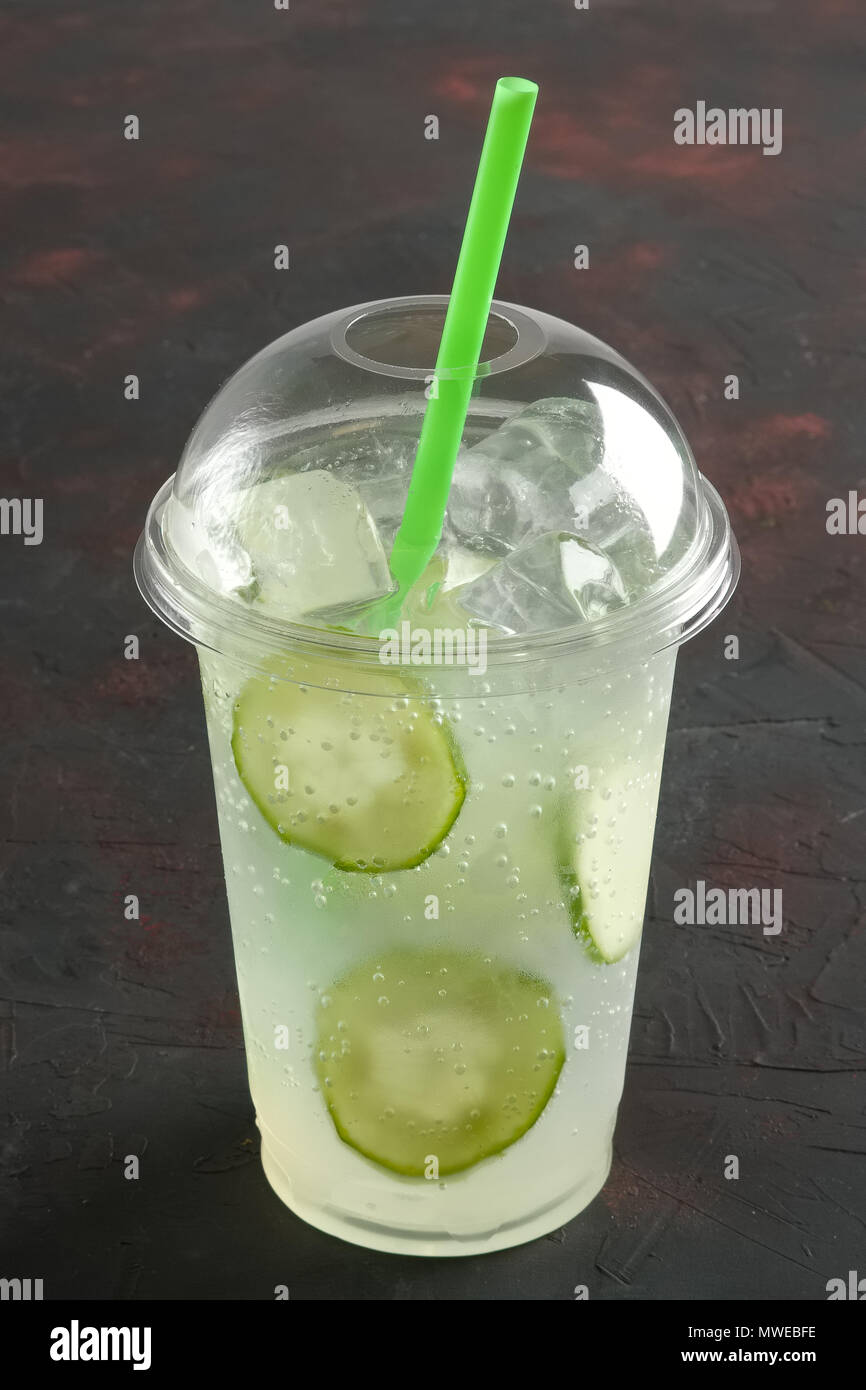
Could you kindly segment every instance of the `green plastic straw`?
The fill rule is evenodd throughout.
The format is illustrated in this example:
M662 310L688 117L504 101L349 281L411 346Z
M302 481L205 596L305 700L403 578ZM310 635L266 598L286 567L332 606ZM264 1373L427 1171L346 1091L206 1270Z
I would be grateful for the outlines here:
M398 610L406 591L419 579L439 544L456 459L469 406L538 91L536 83L514 76L497 81L436 363L433 390L424 417L403 519L394 542L389 564L399 591L386 602L391 614Z

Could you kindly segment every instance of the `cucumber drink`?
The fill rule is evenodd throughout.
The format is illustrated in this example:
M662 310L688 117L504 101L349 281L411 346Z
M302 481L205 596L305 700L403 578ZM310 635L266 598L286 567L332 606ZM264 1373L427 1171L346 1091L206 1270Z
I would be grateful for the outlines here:
M254 357L217 395L192 435L177 474L156 497L135 561L139 586L157 613L198 646L252 1094L268 1181L295 1212L322 1229L372 1248L438 1256L513 1246L558 1227L581 1210L605 1183L624 1072L676 650L719 611L735 585L739 561L722 503L699 472L672 415L649 385L612 350L557 318L495 302L471 399L440 545L416 584L395 596L388 558L404 508L446 301L429 297L358 306L303 325ZM460 659L474 641L484 660Z

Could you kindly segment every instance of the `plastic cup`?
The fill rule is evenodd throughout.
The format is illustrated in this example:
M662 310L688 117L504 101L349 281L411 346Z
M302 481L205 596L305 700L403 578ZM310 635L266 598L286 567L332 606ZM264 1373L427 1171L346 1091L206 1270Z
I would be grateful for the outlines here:
M474 1254L519 1244L557 1228L581 1211L605 1182L623 1079L676 651L719 612L737 583L739 557L721 500L700 473L671 413L649 385L612 350L562 321L525 308L494 302L464 438L506 461L525 448L540 481L572 466L589 526L627 493L626 518L647 571L642 595L591 620L520 636L488 635L484 671L459 661L383 663L381 642L311 616L355 554L343 540L316 574L298 569L294 584L277 568L285 610L264 603L235 548L258 496L298 498L327 474L364 496L386 538L389 500L407 487L447 300L421 297L356 306L305 325L266 348L232 378L204 412L178 469L154 500L136 555L136 577L146 600L171 628L196 644L200 660L251 1088L268 1181L291 1210L322 1230L371 1248L424 1255ZM366 751L404 759L402 815L385 814L368 758L351 785L368 812L326 802L343 794L354 734ZM544 488L524 495L516 524L531 531ZM293 543L336 523L325 508ZM266 580L276 552L268 535L257 558ZM278 787L283 747L288 786ZM349 820L366 848L340 828Z

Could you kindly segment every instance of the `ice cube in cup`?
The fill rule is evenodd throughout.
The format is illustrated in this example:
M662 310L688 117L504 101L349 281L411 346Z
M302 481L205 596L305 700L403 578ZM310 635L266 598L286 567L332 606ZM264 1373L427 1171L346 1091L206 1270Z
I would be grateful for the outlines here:
M527 472L535 472L535 454L543 463L556 458L567 464L577 476L599 467L603 452L604 425L601 412L595 401L576 398L555 397L536 401L515 412L495 431L473 447L473 452L483 453L488 459L527 467Z
M257 583L250 558L238 540L234 525L226 506L226 499L210 491L205 495L199 495L194 507L172 498L171 511L172 546L188 567L211 589L218 593L249 599L255 598Z
M586 399L552 398L532 403L509 417L500 427L458 456L447 516L448 534L469 546L496 546L502 555L531 539L562 528L608 552L622 572L632 595L649 586L657 571L655 550L650 529L642 510L605 466L604 420L599 405Z
M500 427L458 456L448 506L448 524L454 536L467 542L497 543L503 551L516 547L528 534L539 534L563 522L569 485L598 467L603 452L601 416L597 406L588 401L553 398L532 403L509 417Z
M623 606L628 600L626 588L612 560L601 549L578 536L564 532L550 532L524 544L478 578L455 592L461 606L470 617L508 633L547 631L597 619Z
M281 617L304 618L351 603L364 604L388 594L393 586L385 551L373 520L358 491L329 472L314 470L302 473L285 473L253 486L235 499L235 524L238 541L249 556L259 585L256 600Z

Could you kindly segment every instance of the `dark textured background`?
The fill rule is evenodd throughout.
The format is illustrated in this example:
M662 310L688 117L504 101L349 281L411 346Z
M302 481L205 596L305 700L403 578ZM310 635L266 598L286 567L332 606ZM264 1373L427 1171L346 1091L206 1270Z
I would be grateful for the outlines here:
M581 13L566 0L294 0L287 15L266 0L32 1L0 4L0 235L5 242L0 367L2 495L45 498L44 545L2 537L0 1053L3 1275L44 1277L46 1297L269 1298L279 1282L297 1299L566 1298L582 1282L596 1299L824 1299L826 1279L865 1267L863 1024L866 649L863 641L864 537L827 537L826 499L863 487L863 10L855 0L595 0ZM744 581L724 619L681 653L628 1075L610 1184L569 1228L520 1249L481 1258L422 1262L345 1246L296 1220L271 1193L257 1164L194 652L159 627L135 594L129 560L152 493L170 472L199 410L233 368L272 337L329 309L380 296L447 291L495 76L516 71L539 80L542 92L498 292L572 320L615 345L662 389L728 506L744 552ZM673 927L672 891L699 877L719 885L783 888L786 929L774 939L754 928ZM784 151L674 146L672 111L695 102L784 108ZM121 1158L143 1153L142 1180L123 1181ZM141 896L141 924L123 920L124 893ZM291 245L292 271L273 271L273 245ZM123 401L125 373L141 375L142 401ZM591 245L591 270L572 269L574 243ZM121 139L127 112L141 116L140 143ZM721 397L726 373L741 375L741 401ZM740 635L740 662L722 659L724 634ZM125 634L141 636L141 660L122 659ZM723 1156L740 1155L740 1181L723 1180ZM428 112L442 121L438 144L422 139Z

